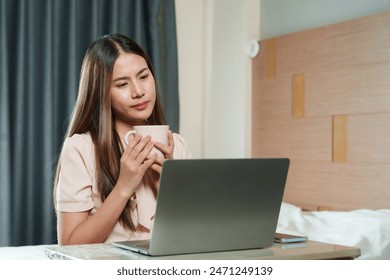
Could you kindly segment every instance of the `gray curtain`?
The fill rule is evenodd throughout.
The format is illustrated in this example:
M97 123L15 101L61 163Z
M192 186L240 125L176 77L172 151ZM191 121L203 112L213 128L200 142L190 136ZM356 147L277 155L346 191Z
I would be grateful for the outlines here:
M52 204L52 186L54 169L71 112L76 99L80 69L83 57L89 44L99 36L109 33L123 33L138 42L149 53L155 69L160 91L168 122L174 131L178 131L178 115L177 54L174 0L0 0L0 189L0 246L47 244L56 242L56 230L55 215Z

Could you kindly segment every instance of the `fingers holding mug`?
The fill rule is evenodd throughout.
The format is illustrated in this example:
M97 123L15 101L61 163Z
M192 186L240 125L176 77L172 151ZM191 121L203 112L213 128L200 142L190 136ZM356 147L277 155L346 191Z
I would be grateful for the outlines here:
M169 151L166 147L170 141L173 142L172 134L169 130L169 125L138 125L133 127L133 129L125 134L124 139L125 144L128 145L129 142L132 135L136 135L151 136L152 140L156 145L151 152L151 154L156 154L160 157L167 158L167 151L169 157ZM162 145L157 146L157 143L162 144Z
M163 155L162 156L167 159L173 159L173 153L175 144L174 143L173 135L172 131L169 130L167 136L167 138L168 140L166 145L162 143L158 142L154 142L155 146L158 150L162 152Z

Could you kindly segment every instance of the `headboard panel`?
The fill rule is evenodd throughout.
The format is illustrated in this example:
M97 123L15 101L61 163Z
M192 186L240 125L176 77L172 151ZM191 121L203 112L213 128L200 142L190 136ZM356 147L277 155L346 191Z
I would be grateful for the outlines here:
M386 12L319 28L260 41L260 54L253 59L252 130L252 157L289 157L291 164L285 192L284 201L312 210L319 209L348 210L363 208L375 209L390 208L390 12Z

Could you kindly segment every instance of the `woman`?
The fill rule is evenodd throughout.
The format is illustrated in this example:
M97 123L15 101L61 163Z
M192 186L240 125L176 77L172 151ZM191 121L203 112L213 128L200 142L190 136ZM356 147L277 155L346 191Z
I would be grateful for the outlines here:
M57 169L54 192L57 215L58 240L60 244L110 243L114 241L126 240L149 239L152 228L156 202L157 184L163 161L167 159L191 157L186 144L181 136L168 131L168 145L153 142L149 136L136 136L125 146L123 138L128 131L132 130L134 125L159 125L166 124L159 100L155 78L150 59L140 46L123 35L114 34L98 38L88 49L82 65L78 97L62 150ZM157 148L166 156L149 155L153 147Z

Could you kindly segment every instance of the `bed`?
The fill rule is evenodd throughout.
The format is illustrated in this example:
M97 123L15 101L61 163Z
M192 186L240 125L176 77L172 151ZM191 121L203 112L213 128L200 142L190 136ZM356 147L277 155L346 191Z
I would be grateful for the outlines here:
M390 11L344 22L260 41L260 53L252 60L252 157L288 157L291 161L278 227L278 232L307 235L311 240L360 247L362 252L361 259L390 259L390 28Z

